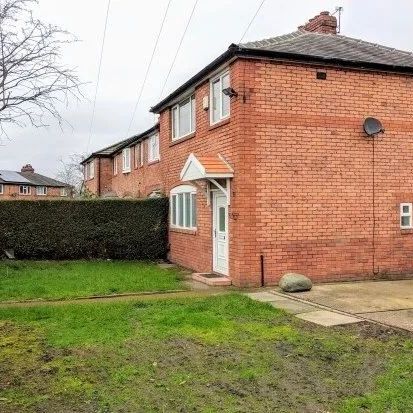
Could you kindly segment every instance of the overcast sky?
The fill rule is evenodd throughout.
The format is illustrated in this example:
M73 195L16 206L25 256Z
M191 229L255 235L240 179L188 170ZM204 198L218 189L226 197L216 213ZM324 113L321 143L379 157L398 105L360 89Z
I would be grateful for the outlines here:
M107 4L107 0L40 0L34 13L45 21L59 25L75 34L82 41L68 47L65 51L65 62L77 67L81 80L89 83L84 89L87 99L79 103L73 101L69 108L62 108L62 112L73 127L62 130L54 125L46 129L28 127L19 129L8 129L9 139L3 138L0 148L0 169L19 170L24 163L31 163L38 172L55 177L60 159L70 155L93 151L126 137L127 130L168 0L112 0L111 4L93 132L89 146L89 128L92 109L92 99L96 82L99 56ZM413 2L409 0L267 0L243 41L256 40L290 32L323 10L332 11L339 5L344 7L342 18L342 34L406 50L413 50ZM165 91L164 96L178 86L220 54L232 43L237 43L255 12L261 0L199 0L176 62ZM147 82L133 124L132 135L152 126L156 118L147 110L158 101L163 84L195 0L172 0L163 31Z

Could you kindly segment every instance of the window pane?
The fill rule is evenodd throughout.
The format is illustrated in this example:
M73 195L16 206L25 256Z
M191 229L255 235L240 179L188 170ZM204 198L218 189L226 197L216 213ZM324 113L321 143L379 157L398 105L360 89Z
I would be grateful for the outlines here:
M190 193L186 193L184 194L185 204L185 224L184 226L189 228L191 225L191 218L190 216L191 212L191 208L190 201L191 203Z
M189 133L191 128L190 127L191 106L190 99L188 99L180 105L179 110L179 136L181 136L185 135Z
M410 216L402 216L401 219L401 224L403 227L407 227L410 226L410 218L411 220Z
M220 106L219 108L220 102L220 94L222 93L220 90L220 81L218 78L212 85L212 119L214 123L220 119Z
M224 207L220 207L219 210L219 225L218 225L220 233L221 232L225 232L226 228L226 208Z
M178 114L178 107L175 107L172 112L173 131L173 138L175 138L179 137L179 133Z
M171 215L171 219L172 225L176 225L176 200L177 196L175 195L172 196L171 210L172 208Z
M196 204L196 194L191 194L191 199L192 199L191 203L192 209L192 221L191 226L195 228L197 224L197 220L196 213L197 215Z
M183 193L179 194L178 195L178 225L182 227L184 226L184 212L183 210L184 206L184 202Z
M230 97L225 95L222 92L222 116L224 117L228 115L229 114L230 104ZM227 74L222 77L222 90L228 88L230 85L229 78L229 74Z
M403 208L403 213L407 213L408 215L409 211L409 206L408 205L404 205Z
M196 121L196 112L195 101L195 97L194 95L191 99L191 132L195 131Z

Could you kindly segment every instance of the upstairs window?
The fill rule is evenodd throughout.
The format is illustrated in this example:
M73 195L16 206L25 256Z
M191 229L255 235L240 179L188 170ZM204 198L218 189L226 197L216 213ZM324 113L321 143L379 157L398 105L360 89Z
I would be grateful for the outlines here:
M24 185L20 185L19 188L19 194L22 195L30 195L31 193L31 187L29 186Z
M160 135L156 134L148 138L148 162L154 162L159 160L160 159L159 148L159 136Z
M400 206L400 228L403 229L411 229L412 227L412 203L401 203Z
M188 229L196 229L197 223L196 200L196 189L190 185L181 185L171 190L170 207L171 205L170 224L172 227Z
M195 95L192 96L184 100L172 108L172 140L177 140L190 134L195 131Z
M3 184L0 184L0 194L3 194L4 192L4 188Z
M95 171L94 170L94 160L93 160L86 163L84 168L85 178L87 180L93 179Z
M67 197L68 195L68 189L66 187L62 187L60 190L60 196L63 197Z
M36 195L41 196L46 196L47 194L47 187L45 186L37 186L36 189Z
M131 170L131 153L130 148L124 148L122 152L122 172L125 173L129 173Z
M211 125L229 117L230 113L230 97L225 95L222 91L230 86L230 81L229 72L227 71L211 79L210 90L210 95L211 103L210 101Z
M117 175L118 171L118 166L117 161L118 163L117 156L114 156L113 161L113 175Z

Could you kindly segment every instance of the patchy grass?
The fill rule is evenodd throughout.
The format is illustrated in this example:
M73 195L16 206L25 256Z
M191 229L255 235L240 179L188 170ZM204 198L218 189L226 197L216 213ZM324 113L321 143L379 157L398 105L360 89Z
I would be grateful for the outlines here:
M118 293L174 290L183 288L182 279L182 273L177 269L161 269L156 264L132 261L0 261L0 301L9 300L54 299L71 298L94 295L107 295Z
M333 329L322 328L307 324L265 304L255 302L241 295L232 294L201 299L68 304L55 306L0 308L0 409L2 413L39 411L46 412L265 412L387 412L413 412L413 367L412 342L409 337L369 324Z

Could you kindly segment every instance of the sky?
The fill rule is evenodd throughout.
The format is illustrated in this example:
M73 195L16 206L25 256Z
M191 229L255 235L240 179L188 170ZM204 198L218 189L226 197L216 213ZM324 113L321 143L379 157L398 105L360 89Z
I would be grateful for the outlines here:
M108 0L40 0L34 11L35 15L44 21L58 25L74 34L80 41L65 48L63 54L64 63L77 68L78 75L85 84L83 88L85 98L78 102L73 100L68 107L61 107L61 113L70 125L62 129L51 119L49 128L41 129L28 126L23 128L7 127L8 138L2 137L0 147L0 169L20 170L22 164L31 163L36 171L52 177L56 176L60 159L66 160L73 154L85 154L101 148L151 127L157 119L148 110L159 101L161 90L191 12L196 0L172 0L143 93L129 134L128 129L168 0L111 0L92 135L89 133L103 32ZM258 40L291 32L310 18L325 10L333 12L338 5L343 7L341 31L343 35L378 43L400 49L413 51L413 2L409 0L266 0L260 11L245 36L244 41ZM262 0L198 0L194 13L162 97L164 97L226 50L231 43L238 43Z

